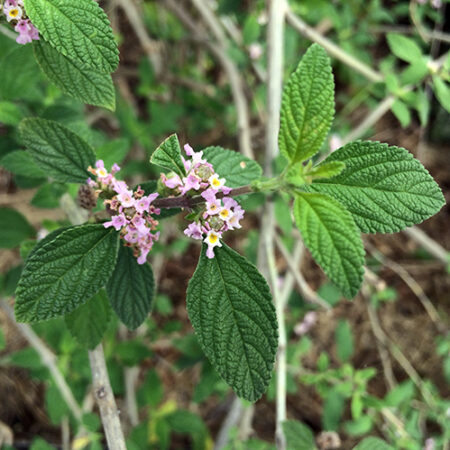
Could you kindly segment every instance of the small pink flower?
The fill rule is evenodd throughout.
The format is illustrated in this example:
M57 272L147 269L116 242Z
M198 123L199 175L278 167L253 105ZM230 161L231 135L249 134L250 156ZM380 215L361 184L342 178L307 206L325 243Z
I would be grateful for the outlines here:
M147 261L147 257L150 250L150 248L142 248L141 251L140 255L137 259L138 264L140 264L141 265L146 263Z
M189 237L191 237L198 240L202 239L202 230L199 224L195 222L193 222L184 230L184 234Z
M211 188L208 189L201 193L201 196L208 202L215 202L216 200L216 191L215 191Z
M183 184L179 176L175 174L173 176L165 180L163 180L164 184L171 189L173 189L179 186L182 186Z
M150 200L148 196L144 196L137 200L136 199L135 204L134 206L137 212L141 214L148 210L148 209L150 205Z
M121 214L113 216L111 221L107 222L103 224L105 228L108 228L112 226L118 231L124 226L126 225L127 221L124 214L122 212Z
M184 185L180 193L184 195L187 192L193 189L194 190L199 190L200 188L200 181L201 181L195 174L191 173L191 174L184 178L183 179L183 183Z
M233 213L231 217L228 221L227 223L229 227L230 230L236 229L240 229L242 227L239 222L243 218L245 211L239 206L235 208L234 207Z
M127 208L129 207L133 207L135 204L135 200L133 196L133 192L130 190L125 190L118 194L118 199L121 203L123 207Z
M192 165L194 166L205 163L206 161L202 159L203 153L202 151L199 152L195 152L192 147L188 144L187 143L184 147L186 154L192 158Z
M122 169L120 167L118 164L114 163L111 169L111 174L113 174L113 175Z
M118 194L129 192L128 185L123 181L114 179L112 182L112 184L114 191Z

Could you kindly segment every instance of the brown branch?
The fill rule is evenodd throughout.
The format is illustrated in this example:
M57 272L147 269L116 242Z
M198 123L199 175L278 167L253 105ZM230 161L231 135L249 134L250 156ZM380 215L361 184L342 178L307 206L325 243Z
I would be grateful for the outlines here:
M171 209L172 208L181 208L192 209L193 207L205 202L205 199L201 195L192 197L185 195L177 197L171 197L156 199L152 204L157 208ZM224 197L232 197L250 193L255 192L253 188L249 185L248 185L233 189L226 195L223 192L217 193L216 198L220 199Z

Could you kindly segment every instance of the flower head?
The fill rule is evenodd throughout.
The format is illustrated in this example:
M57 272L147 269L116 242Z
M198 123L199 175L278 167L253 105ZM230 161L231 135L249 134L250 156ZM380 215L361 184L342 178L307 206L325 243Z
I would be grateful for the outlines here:
M201 196L205 202L195 208L196 220L188 225L184 231L185 235L197 240L203 240L207 245L207 258L214 258L214 248L221 245L222 234L226 231L241 227L240 222L244 215L244 211L234 199L226 196L232 191L226 184L226 180L216 173L213 166L203 156L203 152L195 152L191 146L186 144L184 149L188 158L183 160L186 174L183 178L175 174L161 175L162 184L172 189L171 193L176 196Z
M3 13L6 17L7 22L9 22L14 26L14 30L19 34L16 40L17 43L22 44L26 44L31 42L34 40L39 40L39 32L28 17L24 8L24 4L22 0L5 0L3 4L3 8L0 7L0 11L3 10Z
M152 248L153 244L159 237L159 233L155 231L158 221L153 218L153 215L158 215L160 211L151 204L158 197L159 193L153 193L148 195L139 187L133 192L124 181L115 179L115 173L121 170L117 163L113 165L110 172L107 171L102 160L98 160L95 165L95 168L89 167L88 170L96 177L96 181L91 178L88 179L87 183L90 189L94 189L98 196L102 191L107 198L104 203L112 214L111 220L104 222L103 226L106 228L112 227L119 232L126 245L134 249L134 254L139 264L145 264L148 254Z

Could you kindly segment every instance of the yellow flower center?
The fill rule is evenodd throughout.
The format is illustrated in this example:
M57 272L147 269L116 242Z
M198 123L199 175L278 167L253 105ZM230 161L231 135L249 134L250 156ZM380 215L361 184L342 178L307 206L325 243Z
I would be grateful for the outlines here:
M218 236L215 234L213 233L209 235L209 240L211 244L215 244L217 241L218 240Z
M220 212L220 216L225 219L226 218L229 216L229 210L225 209L224 209Z
M19 14L19 10L16 8L14 8L9 10L9 16L13 18L16 18Z
M107 173L106 169L102 168L99 168L97 171L97 175L101 177L106 177Z
M218 187L220 186L220 182L217 178L213 178L212 182L213 186Z

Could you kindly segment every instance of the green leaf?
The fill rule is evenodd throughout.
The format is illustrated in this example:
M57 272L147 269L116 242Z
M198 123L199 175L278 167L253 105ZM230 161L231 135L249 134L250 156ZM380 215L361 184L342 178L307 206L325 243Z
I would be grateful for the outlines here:
M408 107L405 103L400 100L397 99L393 104L391 108L392 111L397 118L400 122L402 127L404 128L408 126L411 122L411 115Z
M314 436L310 428L304 424L295 420L286 420L282 424L283 431L286 439L287 448L290 450L312 450L316 449L314 438Z
M43 38L47 41L59 52L73 61L87 66L99 71L107 73L115 71L119 63L118 50L109 21L107 16L97 3L91 0L77 0L75 4L72 0L24 0L25 9L32 22L38 29Z
M23 113L19 107L13 103L8 101L0 101L0 123L7 125L17 125L23 117Z
M103 289L71 313L65 316L65 321L68 328L73 337L77 340L80 345L89 349L94 349L101 341L108 327L111 317L111 310L106 293Z
M433 86L434 92L438 100L444 109L448 112L450 112L450 89L448 85L443 80L436 76L433 79Z
M16 175L20 175L33 178L45 178L46 176L45 172L38 167L31 156L29 152L22 150L17 150L19 151L14 151L7 154L0 160L0 165L10 172Z
M149 264L139 265L131 249L124 246L120 246L117 262L113 273L106 286L109 299L112 307L122 322L130 329L134 329L141 325L148 315L151 310L154 296L154 279L152 270Z
M62 227L55 230L54 230L48 234L42 239L36 242L36 243L33 248L32 248L28 254L27 258L30 258L30 256L45 245L55 240L58 235L65 231L69 229L74 228L73 226L69 226L67 227Z
M297 69L290 77L284 89L281 110L279 141L279 147L281 152L292 164L303 161L314 155L321 147L329 131L334 114L334 82L329 59L324 49L317 44L313 44L303 57Z
M387 38L388 44L393 54L399 58L403 60L408 62L413 63L420 59L422 59L423 55L421 49L412 39L402 35L398 34L388 33Z
M269 288L265 280L253 264L223 243L221 248L215 247L215 258L209 259L206 255L206 244L203 247L198 266L189 284L187 292L187 306L189 316L201 346L213 366L238 395L250 401L256 401L266 390L271 377L278 343L277 334L277 322Z
M421 82L427 75L429 71L426 60L422 57L420 60L416 61L411 64L401 73L400 78L402 85L417 84Z
M363 233L389 233L399 231L409 226L419 223L437 213L445 203L442 193L439 187L421 163L417 160L405 149L376 142L369 142L355 141L344 146L331 154L325 161L343 161L346 166L343 172L334 178L325 180L319 180L310 186L310 190L327 194L335 198L345 206L352 214L357 225Z
M368 437L359 443L354 449L355 450L394 450L393 448L384 441L378 438L374 437Z
M97 159L100 159L104 161L105 167L109 170L114 163L121 164L125 158L130 148L130 143L128 139L124 138L120 138L108 142L103 145L95 150L96 155Z
M102 224L87 224L70 228L61 233L53 240L30 254L26 262L16 293L15 313L18 322L34 322L52 318L70 313L94 295L107 282L114 268L117 256L118 244L118 235L113 229L105 229Z
M354 352L354 344L352 331L349 322L346 320L339 320L335 333L336 348L338 357L341 362L347 362L352 356Z
M181 150L178 138L176 134L173 134L166 139L153 153L151 157L150 162L154 164L176 173L182 177L186 174L183 162L181 158Z
M0 208L0 248L14 248L20 245L22 241L34 235L35 231L24 216L16 210L8 208Z
M312 255L328 276L343 292L348 297L353 297L358 291L363 278L364 250L359 231L356 226L351 215L340 203L326 195L302 193L296 195L293 211L296 223L301 232L303 238Z
M82 62L72 60L55 50L52 46L41 40L37 42L33 45L35 57L41 69L51 82L52 82L65 93L74 98L90 105L101 106L113 111L115 110L115 93L111 75L86 66Z
M42 95L37 88L37 85L41 79L37 64L33 58L30 46L17 46L15 49L7 53L3 53L3 47L2 49L0 63L0 99L7 100L25 99L27 101L38 100L42 100Z
M29 150L37 165L58 182L73 182L84 183L89 176L87 168L95 163L95 156L92 148L83 140L77 135L64 126L56 122L38 118L24 119L19 126L20 135L23 143Z
M66 185L59 184L55 183L46 183L40 187L36 193L33 197L30 203L34 206L40 208L50 208L48 209L56 208L60 206L60 198L66 191Z
M215 172L226 179L226 186L234 188L248 184L260 178L262 174L262 169L259 164L235 151L225 149L218 146L211 147L208 147L203 150L203 156L209 163L213 165Z
M335 161L331 162L324 162L317 166L313 167L308 171L306 175L314 178L312 179L323 178L330 178L339 174L344 170L345 164L339 161Z

